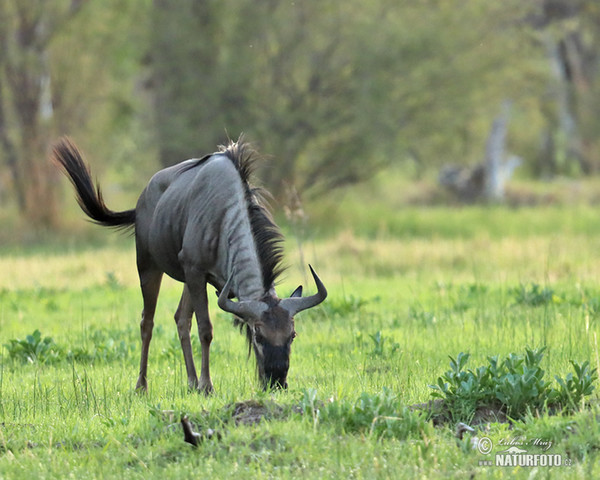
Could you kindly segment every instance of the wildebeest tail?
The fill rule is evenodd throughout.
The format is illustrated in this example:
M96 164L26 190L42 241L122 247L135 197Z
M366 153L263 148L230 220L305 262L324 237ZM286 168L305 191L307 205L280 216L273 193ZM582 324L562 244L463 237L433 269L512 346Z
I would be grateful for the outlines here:
M63 137L53 146L53 159L65 173L75 188L77 201L83 211L93 222L103 226L122 228L128 228L133 226L135 222L135 209L118 212L112 211L105 205L99 184L94 185L88 165L84 161L81 154L75 144L68 137Z

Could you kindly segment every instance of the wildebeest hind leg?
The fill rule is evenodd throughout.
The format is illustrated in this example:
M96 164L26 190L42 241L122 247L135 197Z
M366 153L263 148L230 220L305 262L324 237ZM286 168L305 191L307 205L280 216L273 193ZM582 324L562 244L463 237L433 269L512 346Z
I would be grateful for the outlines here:
M175 321L177 325L178 333L185 362L188 379L188 384L190 389L194 389L198 388L198 379L194 363L190 337L191 323L193 312L193 308L188 287L185 284L182 294L175 316Z
M135 390L146 392L147 388L147 368L149 347L152 337L152 332L154 324L154 316L163 273L157 270L147 270L143 271L139 271L141 289L143 298L143 306L142 319L140 325L140 330L142 343L140 365L139 375Z

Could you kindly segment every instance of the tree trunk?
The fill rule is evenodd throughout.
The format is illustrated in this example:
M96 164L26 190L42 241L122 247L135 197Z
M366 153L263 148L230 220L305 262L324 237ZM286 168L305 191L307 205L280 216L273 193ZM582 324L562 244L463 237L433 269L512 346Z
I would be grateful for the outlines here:
M51 228L57 224L57 174L48 160L46 149L49 142L49 127L52 122L52 109L46 98L46 108L41 108L48 89L49 74L46 55L52 36L63 22L77 13L86 0L72 0L66 10L60 7L58 3L36 0L13 0L13 2L0 1L0 76L0 107L0 142L13 179L15 192L20 212L31 225L37 228ZM17 133L11 138L6 127L6 109L10 101L18 126Z
M6 125L6 118L4 106L4 90L1 75L0 77L0 145L4 152L5 160L11 175L15 191L17 203L20 211L25 211L25 205L24 189L23 185L21 171L19 167L18 156L17 150L8 133Z
M57 189L57 175L56 170L47 159L46 147L49 143L46 135L40 133L36 124L23 128L22 139L23 139L21 164L23 168L25 184L24 195L24 209L22 213L27 221L37 228L54 228L58 225Z
M484 165L485 167L485 182L483 195L487 201L496 202L501 201L504 196L504 182L502 173L504 160L506 137L510 105L507 101L503 106L503 111L494 120L486 145Z
M494 120L486 144L484 161L472 167L449 165L444 166L439 175L439 182L455 194L461 202L470 203L480 200L491 203L503 202L506 182L510 179L514 171L523 161L518 157L513 155L506 156L506 137L509 119L510 102L506 101L502 107L502 111Z

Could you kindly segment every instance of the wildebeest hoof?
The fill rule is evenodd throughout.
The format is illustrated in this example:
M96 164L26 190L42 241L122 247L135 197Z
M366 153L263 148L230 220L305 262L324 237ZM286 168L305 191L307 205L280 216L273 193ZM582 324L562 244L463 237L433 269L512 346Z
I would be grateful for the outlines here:
M135 391L136 393L141 394L146 394L148 389L147 386L147 384L139 384L139 382L136 386Z
M207 396L213 394L214 392L214 388L212 384L213 383L209 383L204 385L200 385L197 387L197 391Z

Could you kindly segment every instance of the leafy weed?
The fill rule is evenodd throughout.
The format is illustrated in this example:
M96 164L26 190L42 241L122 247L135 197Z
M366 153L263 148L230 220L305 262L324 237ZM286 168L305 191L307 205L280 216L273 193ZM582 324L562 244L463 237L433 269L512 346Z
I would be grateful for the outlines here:
M554 290L548 287L542 287L539 285L534 283L528 286L522 284L518 287L513 289L512 292L515 298L517 304L525 305L534 307L547 305L552 303L556 303L561 299L555 294Z
M25 339L11 339L4 345L8 353L9 358L18 360L24 363L52 363L60 361L64 356L64 350L56 344L52 338L47 336L42 338L41 332L37 329L31 334L26 336Z
M369 335L373 343L373 348L371 352L371 356L376 356L383 357L387 355L389 350L389 354L393 355L399 348L399 343L392 343L389 348L384 347L390 342L387 342L387 338L382 335L381 331L378 331L374 334Z
M391 438L404 439L428 429L430 425L424 413L401 404L396 395L384 387L382 391L376 394L372 394L364 392L354 401L344 400L331 400L326 403L318 402L316 389L304 390L301 406L304 413L310 416L314 425L333 425L337 428L347 433L359 433Z
M565 379L555 376L559 389L553 387L551 383L545 379L545 372L540 365L546 347L539 349L526 349L525 355L511 353L500 362L498 356L488 357L488 365L481 366L474 370L465 370L470 354L461 352L455 359L450 356L450 370L438 378L436 384L430 386L433 397L443 399L453 421L470 420L479 406L497 405L513 418L520 419L534 411L545 410L549 408L565 408L570 411L576 410L578 405L582 405L586 396L590 395L596 387L592 384L598 379L596 369L590 369L589 362L579 363L571 361L575 373L569 373Z

